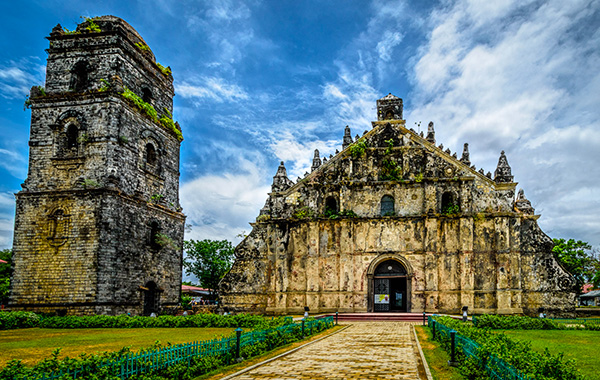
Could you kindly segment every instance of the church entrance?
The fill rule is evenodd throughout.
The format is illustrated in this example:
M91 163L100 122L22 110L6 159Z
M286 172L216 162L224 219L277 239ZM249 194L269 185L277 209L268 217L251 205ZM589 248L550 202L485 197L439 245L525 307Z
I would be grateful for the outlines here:
M376 312L408 312L407 272L405 267L399 262L393 259L389 259L379 264L376 268L373 275L373 310Z

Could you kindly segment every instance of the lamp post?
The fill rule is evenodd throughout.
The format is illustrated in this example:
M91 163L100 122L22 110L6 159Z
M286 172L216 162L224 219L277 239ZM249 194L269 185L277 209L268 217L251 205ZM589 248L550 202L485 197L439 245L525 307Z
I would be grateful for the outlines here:
M304 318L308 318L309 314L308 312L310 311L309 307L307 306L305 306L304 309Z
M467 321L468 317L468 306L463 306L462 309L462 321L465 322Z
M542 319L545 318L545 309L544 307L541 307L538 309L539 317L540 318Z

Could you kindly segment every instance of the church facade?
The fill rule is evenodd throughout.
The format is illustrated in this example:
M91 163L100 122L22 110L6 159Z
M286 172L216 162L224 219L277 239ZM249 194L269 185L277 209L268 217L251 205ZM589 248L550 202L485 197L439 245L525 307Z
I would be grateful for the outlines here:
M478 170L471 164L467 143L460 157L436 143L434 125L430 123L426 134L406 128L402 100L391 94L377 101L377 121L372 122L372 129L353 139L347 126L344 134L342 151L327 159L315 152L311 172L296 182L288 179L283 161L273 179L272 190L250 233L236 248L236 262L220 284L223 304L235 310L273 314L301 313L307 305L312 312L384 312L388 311L458 313L464 305L473 313L521 314L535 315L541 306L551 315L568 314L575 306L574 280L552 256L552 241L537 225L538 218L522 190L517 193L507 158L502 151L494 175Z

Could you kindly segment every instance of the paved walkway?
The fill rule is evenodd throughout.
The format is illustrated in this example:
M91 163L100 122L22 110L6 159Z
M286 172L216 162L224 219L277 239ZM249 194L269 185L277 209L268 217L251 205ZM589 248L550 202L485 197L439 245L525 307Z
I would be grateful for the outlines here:
M404 322L359 322L338 333L271 362L235 377L236 380L268 379L396 379L419 380L426 379L415 341L412 324Z

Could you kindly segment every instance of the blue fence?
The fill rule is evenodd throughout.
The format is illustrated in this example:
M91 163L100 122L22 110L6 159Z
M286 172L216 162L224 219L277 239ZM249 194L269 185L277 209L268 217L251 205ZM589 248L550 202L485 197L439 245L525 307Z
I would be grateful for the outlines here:
M74 379L81 378L82 375L103 371L122 379L127 379L129 376L161 370L173 365L185 363L189 365L194 358L227 355L234 358L237 348L237 339L236 335L213 340L173 345L159 349L127 354L115 360L107 360L94 365L83 365L77 369L66 371L55 372L22 378L22 380L57 380L66 375ZM293 323L291 318L287 321L291 322L283 326L271 329L252 331L240 334L240 348L250 346L267 340L269 335L276 334L281 340L282 344L293 341L295 336L310 335L314 332L318 332L331 327L334 325L333 317L326 317L321 319L308 320L297 323Z

